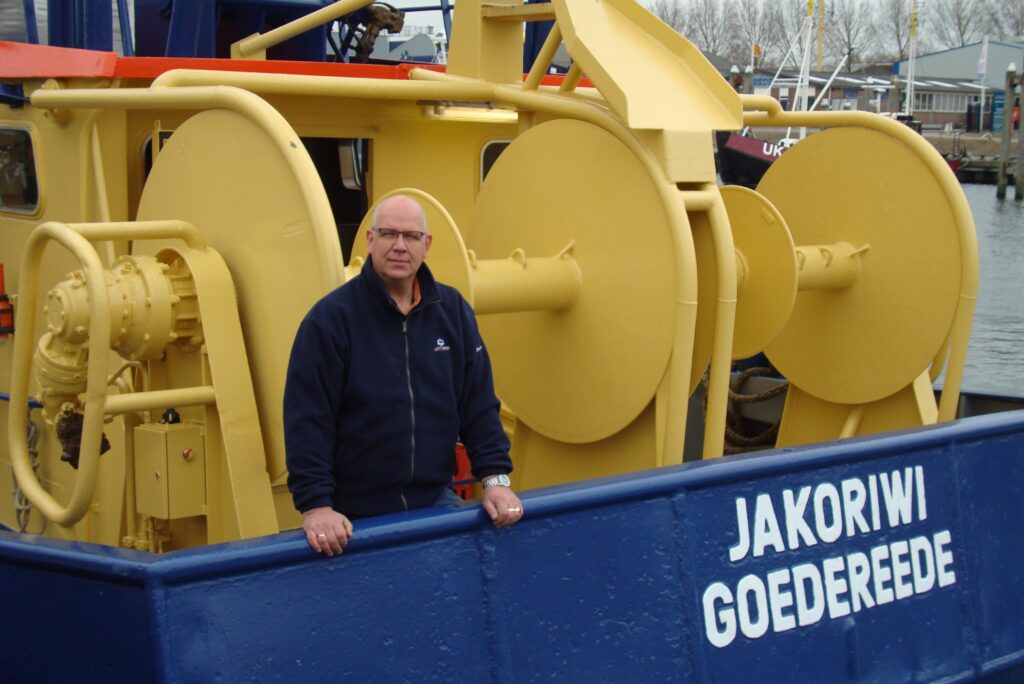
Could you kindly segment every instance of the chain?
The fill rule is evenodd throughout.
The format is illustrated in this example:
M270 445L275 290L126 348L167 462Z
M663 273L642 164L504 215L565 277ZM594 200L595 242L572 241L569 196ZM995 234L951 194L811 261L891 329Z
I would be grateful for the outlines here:
M33 507L31 502L24 494L14 477L15 485L13 492L13 503L19 532L26 533ZM29 459L32 467L37 476L39 467L37 446L40 434L39 426L32 420L30 412L27 422L27 442ZM44 517L38 534L45 534L47 522Z

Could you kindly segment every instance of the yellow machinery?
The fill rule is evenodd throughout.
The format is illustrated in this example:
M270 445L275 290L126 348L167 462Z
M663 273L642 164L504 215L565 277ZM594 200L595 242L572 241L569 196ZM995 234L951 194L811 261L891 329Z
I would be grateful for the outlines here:
M358 227L349 265L344 264L338 202L374 202L399 190L420 198L435 236L429 262L438 278L459 288L475 308L494 363L497 392L514 417L514 485L521 489L682 462L689 397L710 367L702 455L721 456L731 361L763 351L791 381L779 444L800 444L951 419L955 411L977 285L977 256L971 217L952 173L925 140L894 121L863 113L786 113L770 98L737 95L692 45L631 0L556 0L546 5L462 0L447 73L415 68L382 78L175 69L153 79L25 78L30 106L0 109L0 126L30 133L41 190L35 210L0 213L0 243L9 276L18 278L15 335L0 345L0 386L10 387L5 454L0 489L20 491L23 506L0 498L0 522L26 531L157 551L268 534L299 525L287 491L281 414L284 374L294 332L311 303L358 271L365 226ZM756 191L716 186L711 132L747 125L829 127L793 147L772 167ZM271 44L365 3L341 1L294 25L234 45L236 59L260 59ZM366 143L367 169L327 184L310 153L313 139L344 155ZM527 78L520 73L523 23L555 18L557 22ZM574 60L568 76L555 87L541 79L561 42ZM50 423L81 437L78 470L69 468ZM932 396L931 379L946 368L941 405ZM42 414L22 410L32 396L43 405ZM31 437L42 418L47 424L37 445ZM492 164L488 152L508 144Z

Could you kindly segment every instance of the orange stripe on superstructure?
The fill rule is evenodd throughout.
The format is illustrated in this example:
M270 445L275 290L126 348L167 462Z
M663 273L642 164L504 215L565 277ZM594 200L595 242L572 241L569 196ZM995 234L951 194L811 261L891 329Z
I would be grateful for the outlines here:
M153 79L169 70L188 69L235 72L328 76L396 80L407 80L410 69L419 68L442 72L446 71L442 65L411 63L391 65L271 60L250 60L199 58L153 57L121 57L112 52L67 48L0 41L0 78L57 78L80 77L140 79ZM557 75L544 75L542 85L559 86L564 77ZM580 80L580 87L593 86L587 78Z
M239 72L329 76L405 80L410 67L404 64L396 65L359 64L273 60L244 60L207 58L121 57L112 52L65 48L0 41L0 78L86 77L151 79L173 69L194 69ZM444 72L444 66L417 63L416 68L425 68Z
M114 53L80 49L66 48L0 41L0 78L98 77L107 78L112 77L118 57Z

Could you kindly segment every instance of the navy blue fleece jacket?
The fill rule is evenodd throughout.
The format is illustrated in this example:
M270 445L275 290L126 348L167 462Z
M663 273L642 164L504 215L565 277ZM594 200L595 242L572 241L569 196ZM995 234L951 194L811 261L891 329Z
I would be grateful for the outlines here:
M455 441L465 443L476 478L512 471L508 442L499 419L499 403L494 394L491 366L470 306L455 289L436 282L425 263L418 272L421 301L406 317L401 314L368 259L359 276L319 300L300 324L291 352L284 397L284 422L289 485L296 508L301 511L328 505L352 518L400 511L434 504L453 475Z

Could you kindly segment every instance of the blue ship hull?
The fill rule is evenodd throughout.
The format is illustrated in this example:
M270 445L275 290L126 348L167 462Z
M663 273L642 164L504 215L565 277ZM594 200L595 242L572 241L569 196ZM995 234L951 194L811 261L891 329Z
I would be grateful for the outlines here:
M1024 590L1024 520L1018 503L1024 486L1024 411L973 418L932 428L696 464L530 492L523 499L529 516L517 527L495 531L472 504L361 521L347 553L331 560L313 555L298 532L159 556L0 532L0 602L4 637L0 668L6 681L268 681L495 682L562 681L963 681L993 678L1017 682L1024 674Z

